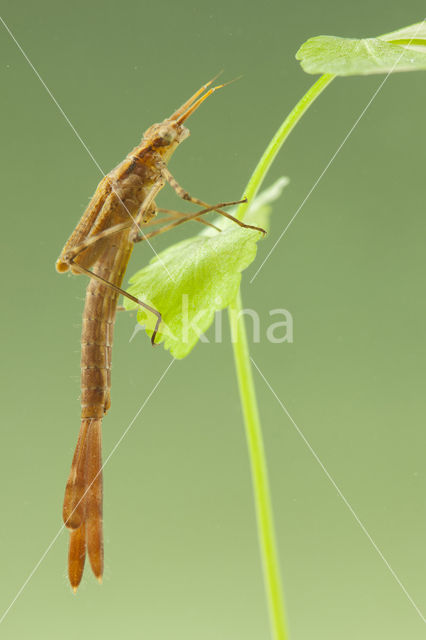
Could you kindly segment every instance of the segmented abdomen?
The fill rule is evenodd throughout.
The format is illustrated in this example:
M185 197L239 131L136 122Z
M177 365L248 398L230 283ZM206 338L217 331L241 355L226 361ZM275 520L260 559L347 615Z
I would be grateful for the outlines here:
M111 288L93 279L88 284L84 309L81 342L81 397L82 419L93 418L102 418L110 405L111 371L111 356L114 326L118 294ZM127 240L128 232L119 235L102 256L102 260L93 266L93 271L105 279L120 287L122 282L133 245Z

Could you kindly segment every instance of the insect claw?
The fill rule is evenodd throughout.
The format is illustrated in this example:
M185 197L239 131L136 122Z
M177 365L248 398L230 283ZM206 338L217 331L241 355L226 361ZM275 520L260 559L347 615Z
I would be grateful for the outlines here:
M259 231L263 234L263 238L267 233L268 232L264 229L260 227L253 225L245 225L246 227L254 230Z
M152 335L151 338L151 343L153 347L157 346L161 343L156 343L155 340L156 337L158 332L159 327L162 321L162 317L160 313L157 317L157 321Z

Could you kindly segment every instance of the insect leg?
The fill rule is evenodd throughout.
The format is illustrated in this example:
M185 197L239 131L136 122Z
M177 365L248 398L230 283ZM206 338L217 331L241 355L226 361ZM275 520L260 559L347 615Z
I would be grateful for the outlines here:
M185 200L189 201L200 206L207 207L211 206L205 202L192 196L180 186L166 166L163 166L161 170L163 177L169 182L170 186L174 189L178 196ZM241 221L222 209L221 207L226 206L229 204L236 204L234 203L222 203L217 205L212 206L211 209L216 211L225 217L231 220L242 227L256 230L266 234L265 230L256 226L246 224ZM247 202L247 200L243 199L237 203Z
M131 227L134 223L130 220L123 223L120 223L102 231L95 235L87 237L79 244L62 253L56 264L57 271L61 273L67 271L72 263L75 264L73 261L80 253L104 238L122 231Z
M168 215L168 218L158 219L154 220L156 221L151 221L151 224L157 224L168 221L175 218L179 218L186 217L188 214L180 212L175 210L160 208L156 209L160 213L164 213ZM218 227L208 221L201 218L195 218L194 220L206 226L208 226L218 231L222 231Z
M180 225L187 221L196 219L200 216L213 211L217 210L217 207L221 207L229 205L235 205L240 203L240 201L220 203L218 205L208 206L206 208L196 212L192 214L183 214L181 218L165 226L158 230L149 233L142 236L137 236L132 242L139 242L148 239L150 239L162 233Z
M136 237L140 235L144 236L145 235L141 227L145 225L144 216L151 206L156 210L154 199L159 192L163 187L165 183L165 179L161 175L154 183L151 188L141 205L134 220L134 229L129 236L129 241L134 242Z
M142 204L135 218L129 212L129 220L112 226L103 230L96 234L87 236L80 243L72 245L68 242L56 263L56 268L58 272L64 272L68 270L72 261L82 252L95 244L105 238L135 226L135 233L130 234L130 240L132 240L132 236L142 232L139 224L145 224L143 221L143 216L146 211L151 205L155 196L164 185L165 181L163 177L161 177L155 181ZM74 267L76 262L73 262ZM91 267L91 264L86 265Z
M73 268L89 277L98 281L137 304L152 313L157 318L153 333L151 337L151 341L152 345L155 345L155 339L162 320L162 317L160 312L148 304L135 297L119 287L86 268L75 262L71 258L71 263Z

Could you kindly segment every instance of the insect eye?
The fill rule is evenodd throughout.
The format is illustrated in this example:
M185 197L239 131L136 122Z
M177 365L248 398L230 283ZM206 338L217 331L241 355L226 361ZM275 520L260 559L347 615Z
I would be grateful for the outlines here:
M169 144L174 141L175 137L175 133L171 129L165 128L164 130L160 130L159 133L160 140L161 140L163 144Z

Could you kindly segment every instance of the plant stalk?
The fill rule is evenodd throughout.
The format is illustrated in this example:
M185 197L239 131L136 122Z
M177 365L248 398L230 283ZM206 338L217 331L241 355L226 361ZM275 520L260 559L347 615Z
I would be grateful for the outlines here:
M288 635L279 564L265 453L261 426L256 396L244 317L242 313L242 300L240 291L234 302L229 308L229 317L235 364L246 434L251 469L258 534L271 628L271 633L274 640L288 640ZM308 108L335 77L330 74L324 74L312 86L297 104L281 125L264 152L247 185L245 193L249 203L253 201L266 175L285 140ZM243 202L238 208L235 216L242 220L249 205Z
M315 100L331 82L335 76L331 74L323 74L311 87L296 105L283 122L273 137L260 159L246 187L244 194L247 199L247 203L242 203L235 214L239 219L243 219L247 209L250 204L254 199L276 156L289 135L298 122Z

